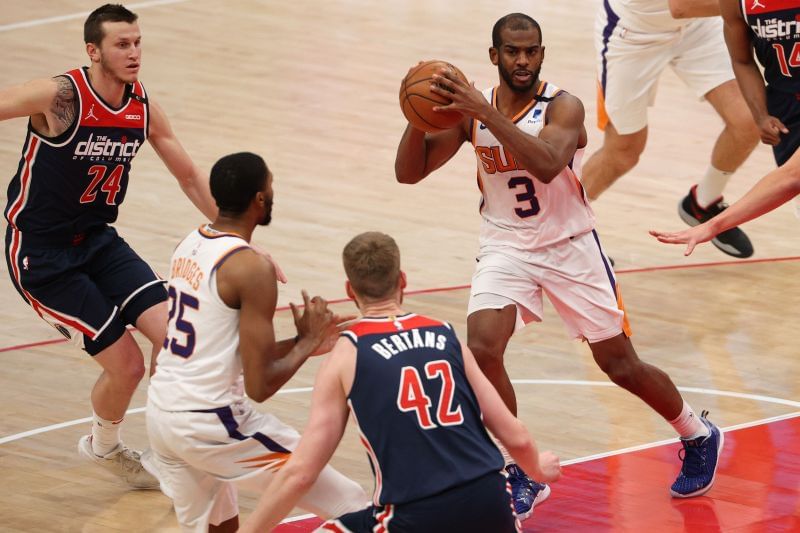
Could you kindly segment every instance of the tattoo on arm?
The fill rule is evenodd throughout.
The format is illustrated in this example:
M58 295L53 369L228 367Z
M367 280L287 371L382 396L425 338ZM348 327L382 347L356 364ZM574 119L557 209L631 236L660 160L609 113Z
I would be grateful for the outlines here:
M55 77L58 87L56 96L53 101L51 111L56 120L56 124L52 125L53 134L57 135L67 130L72 124L75 119L77 104L75 90L71 82L64 76Z

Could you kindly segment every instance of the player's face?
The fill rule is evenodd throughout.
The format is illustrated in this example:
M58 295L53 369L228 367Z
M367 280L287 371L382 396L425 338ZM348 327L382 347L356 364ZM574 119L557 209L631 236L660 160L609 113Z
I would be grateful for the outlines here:
M271 217L274 192L273 194L272 184L273 178L270 171L267 178L267 182L265 188L262 192L264 196L264 211L262 220L258 224L266 227L271 221Z
M490 48L490 57L493 64L497 65L499 73L503 81L515 92L524 93L535 89L539 79L539 75L544 55L544 48L541 44L541 38L537 29L533 27L525 30L513 30L506 28L501 31L501 45L497 48Z
M125 83L132 83L137 81L141 62L141 35L137 23L115 22L104 22L102 26L104 31L104 36L98 51L100 65L106 75Z

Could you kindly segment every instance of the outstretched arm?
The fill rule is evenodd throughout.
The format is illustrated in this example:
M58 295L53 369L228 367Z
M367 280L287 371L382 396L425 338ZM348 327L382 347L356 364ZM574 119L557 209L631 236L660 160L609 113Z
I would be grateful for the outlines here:
M333 454L344 432L348 414L348 409L340 375L342 348L347 349L340 342L332 354L322 363L315 380L309 421L296 450L264 491L254 511L245 522L239 531L243 533L249 533L271 531L291 510L315 482L320 472Z
M765 214L800 194L800 151L798 151L783 165L772 171L757 182L755 186L736 202L717 216L702 224L680 232L663 232L652 230L649 233L662 242L673 244L687 244L684 256L691 254L696 245L706 242L722 232Z
M0 90L0 120L29 116L34 130L41 134L51 137L58 136L69 128L76 119L77 99L74 87L66 76L57 76L50 79L39 79L30 81L24 84Z
M485 425L501 442L519 465L534 479L544 482L552 482L558 480L561 474L559 459L550 452L538 453L536 445L523 424L508 409L493 386L488 380L478 366L471 351L466 346L462 346L462 350L467 378L478 400Z
M151 98L150 105L150 113L149 140L155 151L179 183L181 188L193 204L212 222L217 218L218 210L210 192L208 175L204 173L196 166L175 135L164 111Z

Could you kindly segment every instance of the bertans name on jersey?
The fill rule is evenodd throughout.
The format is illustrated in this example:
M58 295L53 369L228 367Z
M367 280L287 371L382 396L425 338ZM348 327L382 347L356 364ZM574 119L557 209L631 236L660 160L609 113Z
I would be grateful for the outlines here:
M416 328L409 331L405 331L390 335L388 338L383 338L378 342L374 343L371 348L387 360L401 352L411 349L418 348L425 348L436 349L441 351L445 349L446 345L446 336L429 331L425 331L423 335Z
M203 279L204 275L199 266L194 260L182 257L179 257L174 259L172 263L171 276L172 279L181 278L185 280L189 283L193 290L198 290L200 283Z
M117 162L128 161L135 156L141 144L138 139L128 142L126 138L122 137L121 141L115 141L103 135L99 135L95 138L93 134L90 134L88 140L77 143L72 160L82 160L89 156L89 161L113 161Z

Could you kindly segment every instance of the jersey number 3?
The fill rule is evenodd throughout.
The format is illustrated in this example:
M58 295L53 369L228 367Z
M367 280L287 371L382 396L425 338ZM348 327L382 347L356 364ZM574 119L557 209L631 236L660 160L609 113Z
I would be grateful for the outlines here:
M430 398L425 392L422 380L416 367L406 366L401 369L401 377L397 400L397 405L401 412L415 412L419 425L424 429L433 429L439 426L450 426L463 424L464 419L460 406L453 406L455 384L450 363L445 360L438 360L425 363L425 375L429 381L439 377L441 381L436 419L438 425L432 420L430 409L432 403Z
M517 201L529 203L529 207L524 208L518 207L514 209L515 213L521 218L526 218L538 214L540 210L539 202L535 195L535 191L533 181L529 178L525 176L517 176L509 179L508 184L508 189L515 189L519 186L524 186L524 191L516 194Z

